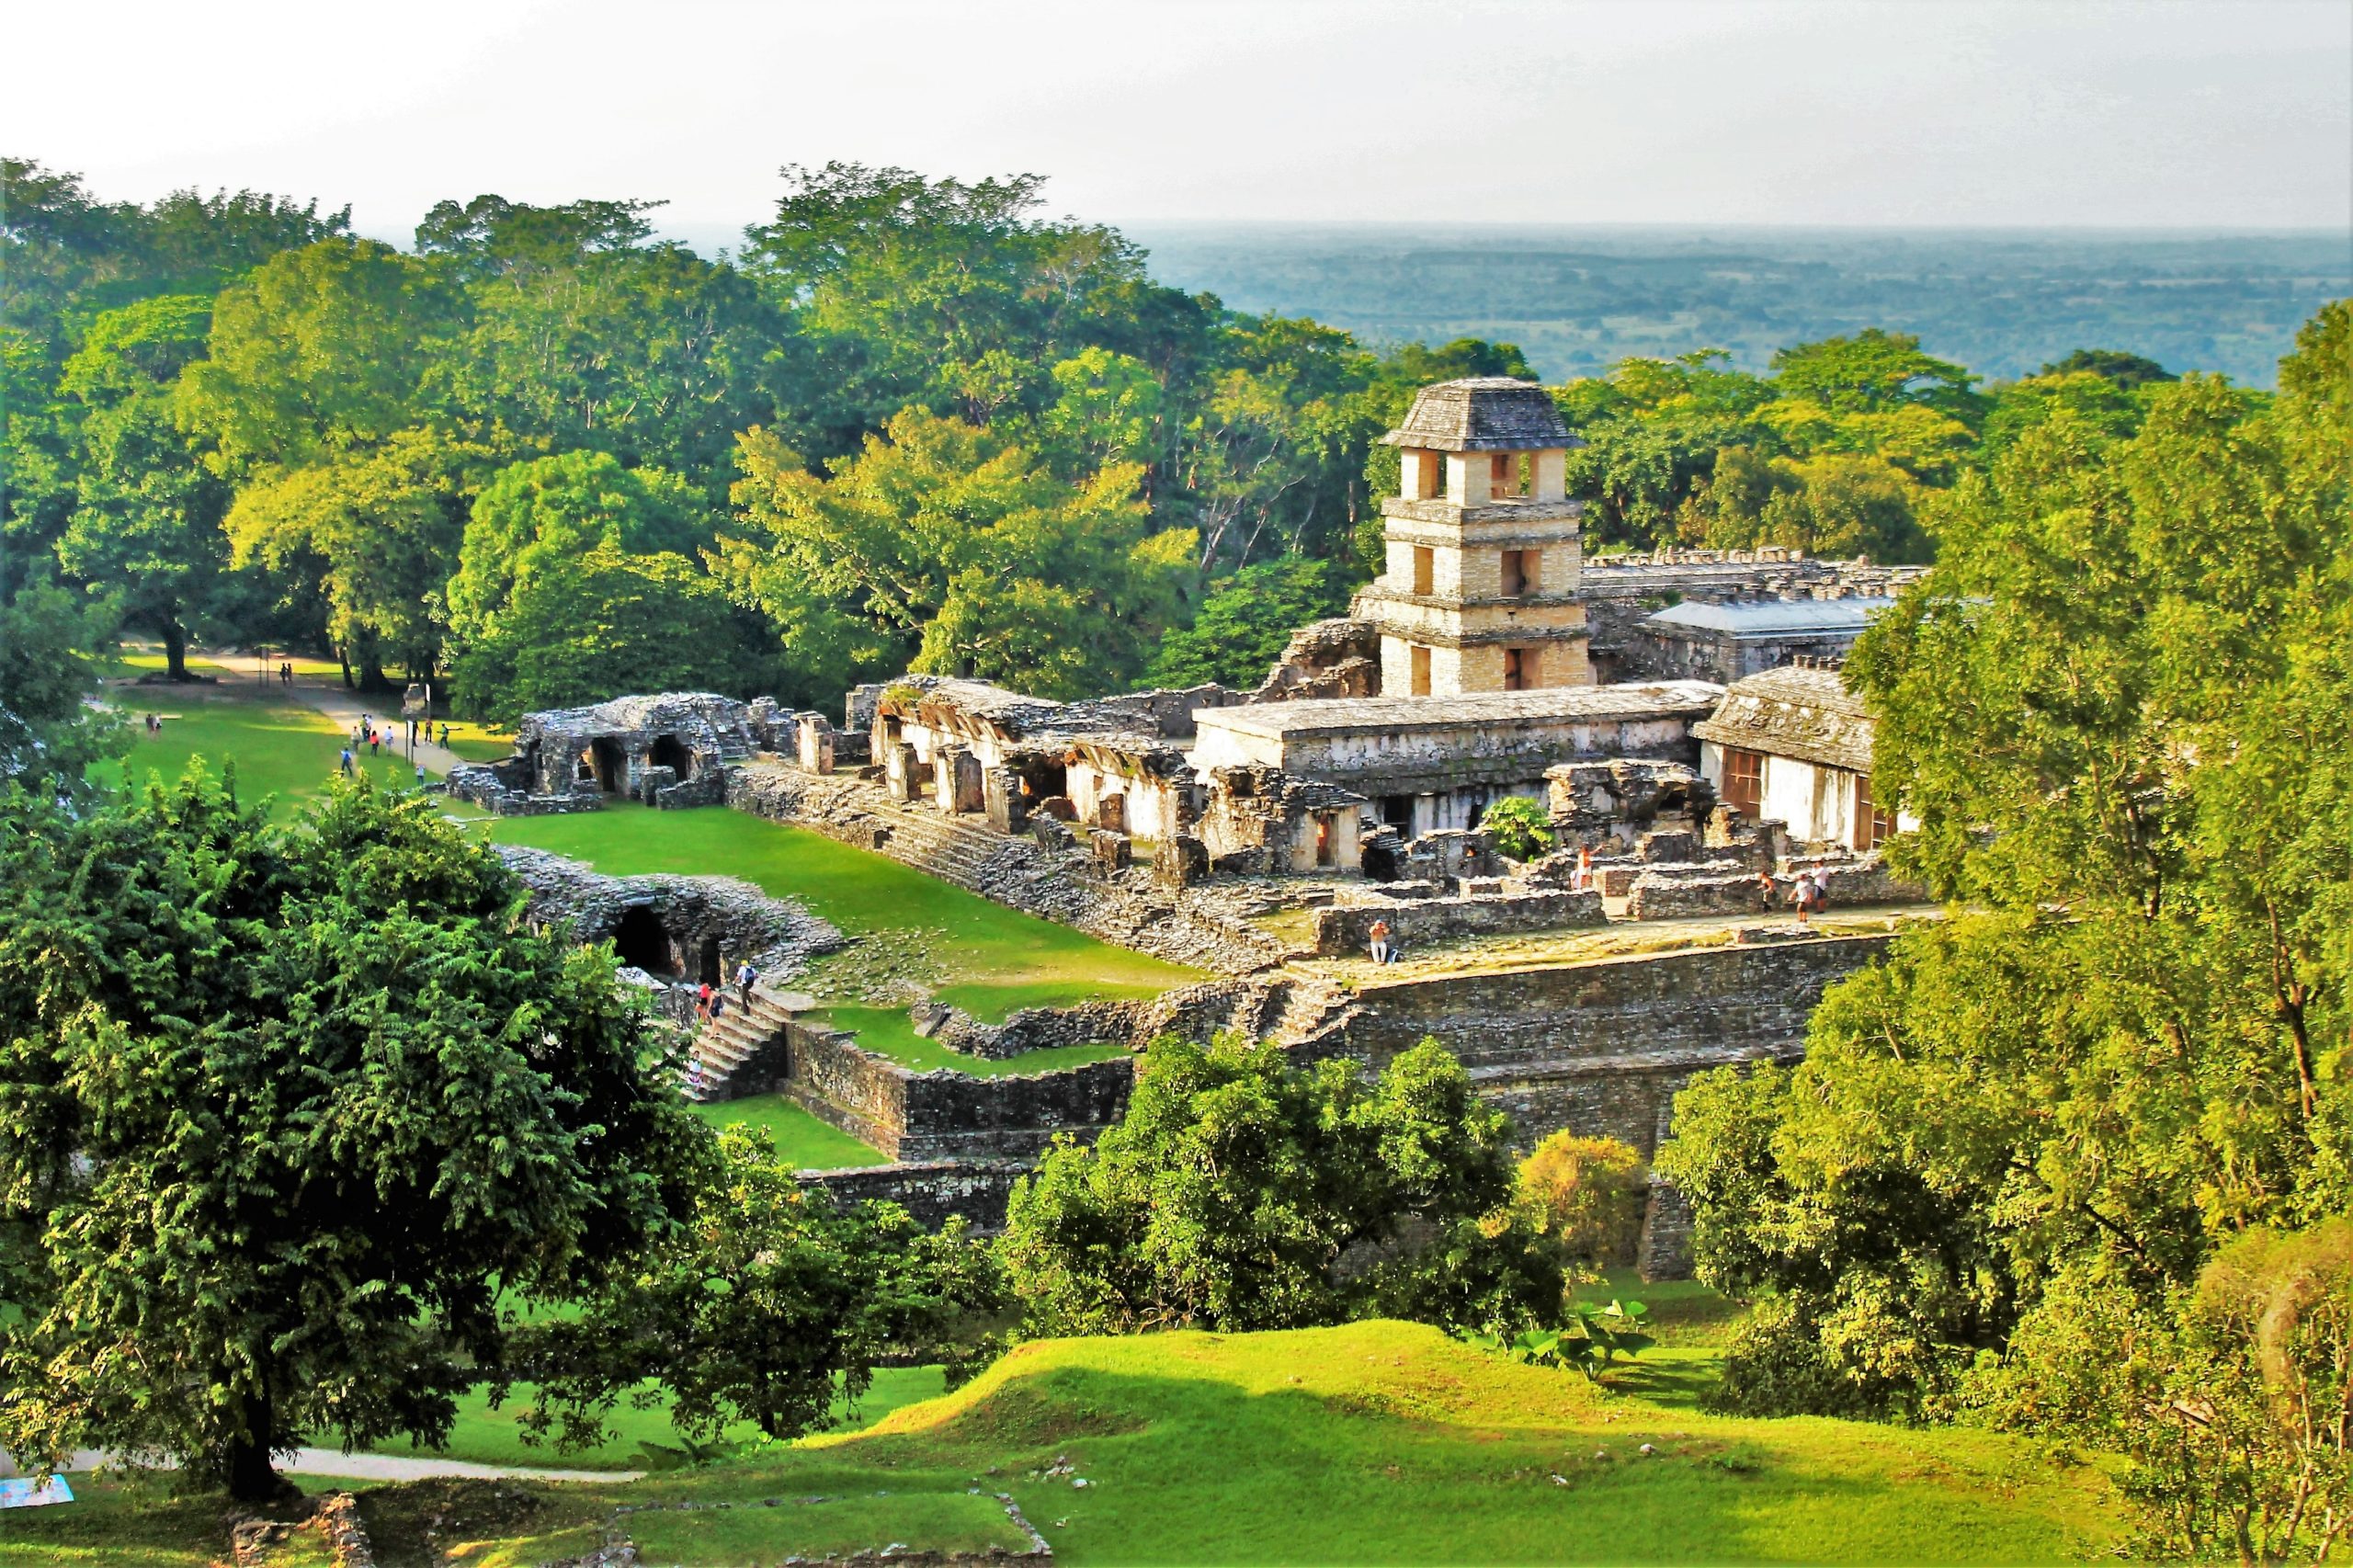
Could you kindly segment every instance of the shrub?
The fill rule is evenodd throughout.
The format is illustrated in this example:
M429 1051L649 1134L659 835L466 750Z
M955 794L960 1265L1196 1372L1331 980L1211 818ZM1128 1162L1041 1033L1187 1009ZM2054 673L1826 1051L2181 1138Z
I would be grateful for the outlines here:
M1536 1229L1557 1243L1566 1259L1592 1269L1630 1265L1635 1258L1648 1192L1648 1167L1638 1151L1617 1139L1579 1136L1564 1130L1544 1139L1519 1167L1519 1201Z
M1554 840L1549 815L1542 803L1531 798L1514 796L1497 802L1483 812L1479 824L1499 852L1516 860L1529 860L1550 850Z

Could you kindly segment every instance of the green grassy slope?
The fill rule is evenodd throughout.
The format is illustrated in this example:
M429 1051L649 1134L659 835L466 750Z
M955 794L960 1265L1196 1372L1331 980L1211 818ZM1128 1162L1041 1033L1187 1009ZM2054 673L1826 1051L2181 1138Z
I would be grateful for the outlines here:
M710 1469L591 1486L509 1486L521 1502L470 1504L466 1563L531 1562L587 1549L620 1504L738 1503L707 1517L663 1513L647 1531L654 1560L723 1568L863 1545L957 1546L995 1528L984 1494L1009 1492L1068 1563L2048 1562L2107 1552L2119 1534L2115 1496L2101 1469L2053 1460L2034 1445L1984 1432L1899 1428L1817 1419L1763 1421L1711 1417L1674 1408L1576 1377L1489 1358L1421 1325L1372 1322L1323 1330L1226 1336L1194 1333L1026 1345L955 1394L902 1407L860 1433L819 1437ZM0 1565L114 1561L64 1548L90 1527L0 1517ZM449 1501L429 1486L371 1492L366 1506L388 1533ZM117 1512L123 1540L164 1532L162 1520ZM177 1565L148 1545L138 1561Z

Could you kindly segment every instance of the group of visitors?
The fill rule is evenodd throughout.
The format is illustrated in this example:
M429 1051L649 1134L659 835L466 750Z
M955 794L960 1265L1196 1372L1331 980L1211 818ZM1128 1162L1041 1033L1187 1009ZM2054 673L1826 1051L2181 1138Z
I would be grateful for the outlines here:
M1788 902L1796 910L1797 923L1802 926L1809 925L1812 916L1827 911L1828 872L1818 865L1801 869L1790 888ZM1770 913L1779 884L1769 869L1758 873L1760 913Z
M695 1013L699 1023L714 1022L723 1015L725 1002L724 990L705 981L698 988ZM733 983L738 994L741 1007L748 1013L751 1003L753 990L760 972L748 960L740 964L735 973Z
M150 739L160 739L164 722L163 715L148 711L142 717L144 728Z

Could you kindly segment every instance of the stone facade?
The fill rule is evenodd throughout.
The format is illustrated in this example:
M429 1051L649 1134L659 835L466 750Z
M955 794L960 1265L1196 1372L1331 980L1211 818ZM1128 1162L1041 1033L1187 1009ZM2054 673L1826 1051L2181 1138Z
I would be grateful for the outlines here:
M602 875L582 863L541 850L507 846L496 851L529 892L529 919L540 926L565 926L582 942L613 941L624 965L685 987L720 982L747 960L772 983L798 971L813 956L836 949L845 942L839 930L794 903L772 898L750 883L724 877L654 875L617 878Z
M1764 547L1743 551L1668 550L1648 554L1616 555L1586 562L1579 585L1589 636L1587 647L1597 681L1700 678L1725 683L1739 676L1730 670L1706 675L1695 664L1688 637L1656 635L1646 623L1654 613L1680 603L1784 602L1820 597L1887 597L1927 570L1924 566L1878 564L1866 561L1818 560L1791 548Z
M745 703L707 692L622 697L593 707L528 713L518 726L514 755L496 763L460 765L448 775L447 792L499 814L527 814L594 809L608 797L620 796L664 807L711 805L724 801L726 767L748 758L759 744Z

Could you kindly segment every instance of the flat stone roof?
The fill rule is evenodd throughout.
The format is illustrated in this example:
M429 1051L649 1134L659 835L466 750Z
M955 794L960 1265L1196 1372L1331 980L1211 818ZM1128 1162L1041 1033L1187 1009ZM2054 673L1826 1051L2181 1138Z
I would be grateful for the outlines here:
M1201 710L1195 714L1196 725L1280 740L1314 735L1472 727L1495 724L1634 721L1683 717L1702 718L1712 712L1726 688L1705 681L1677 680L1594 687L1566 687L1458 696L1313 699Z
M1661 610L1646 618L1647 624L1728 633L1737 640L1760 640L1812 632L1860 632L1876 615L1896 602L1889 597L1854 597L1839 598L1754 601L1713 604L1688 602Z

